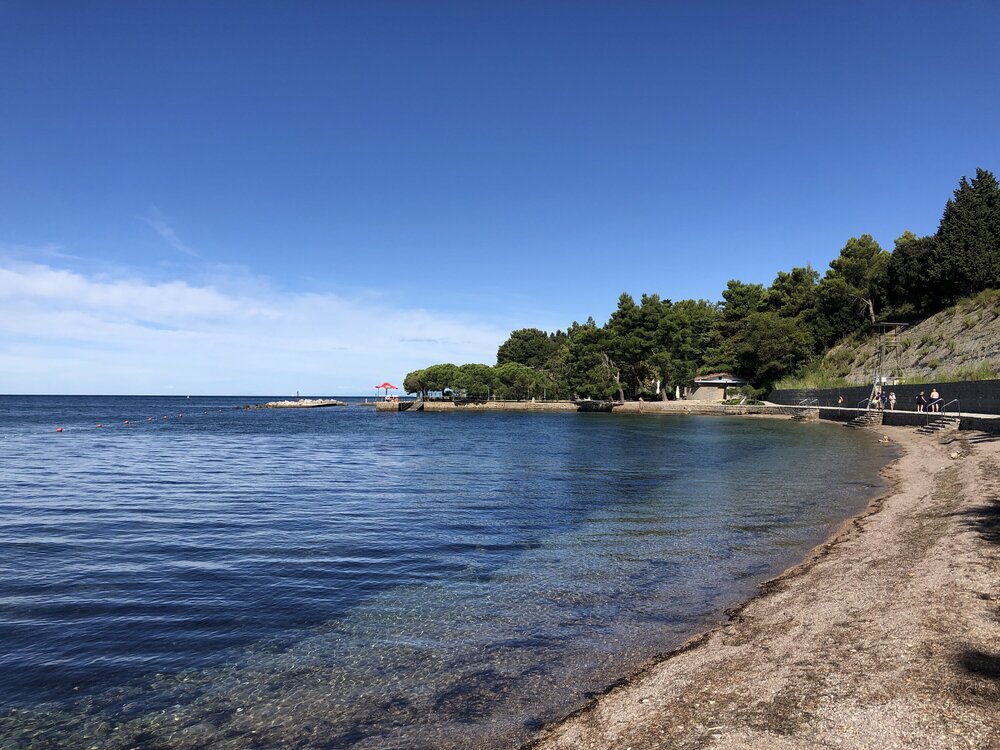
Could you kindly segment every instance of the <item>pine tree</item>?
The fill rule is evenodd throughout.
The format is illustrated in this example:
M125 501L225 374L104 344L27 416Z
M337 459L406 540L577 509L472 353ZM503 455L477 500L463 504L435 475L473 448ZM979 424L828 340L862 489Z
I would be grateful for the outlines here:
M963 177L952 199L946 205L937 234L936 261L930 270L932 280L940 285L943 303L948 304L988 288L1000 288L1000 188L993 174L983 169L977 169L975 178L970 181Z

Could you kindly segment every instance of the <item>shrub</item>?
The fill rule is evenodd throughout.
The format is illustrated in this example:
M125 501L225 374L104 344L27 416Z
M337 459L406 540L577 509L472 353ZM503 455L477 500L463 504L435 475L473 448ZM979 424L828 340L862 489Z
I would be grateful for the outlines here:
M996 367L987 362L981 362L980 364L957 370L958 380L972 381L996 379L998 375Z

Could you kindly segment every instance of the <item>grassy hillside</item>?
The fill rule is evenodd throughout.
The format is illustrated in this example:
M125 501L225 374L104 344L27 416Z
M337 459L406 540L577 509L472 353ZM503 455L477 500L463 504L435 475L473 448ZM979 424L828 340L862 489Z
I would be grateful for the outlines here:
M940 382L1000 378L1000 290L989 290L938 313L904 330L900 338L901 377L907 383ZM868 384L870 380L876 358L877 336L847 338L831 348L823 358L807 367L795 377L785 378L776 384L775 388L825 388ZM890 357L890 366L895 366L894 358Z

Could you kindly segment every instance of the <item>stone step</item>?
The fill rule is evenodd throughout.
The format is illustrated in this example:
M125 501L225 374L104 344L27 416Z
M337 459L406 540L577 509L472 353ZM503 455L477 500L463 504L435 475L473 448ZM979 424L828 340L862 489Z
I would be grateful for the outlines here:
M857 416L846 424L850 426L859 428L863 427L878 426L882 424L883 416L881 412L873 411L867 411Z
M958 428L960 424L960 420L956 417L946 417L938 418L921 427L917 428L916 432L920 434L936 434L941 432L953 430Z

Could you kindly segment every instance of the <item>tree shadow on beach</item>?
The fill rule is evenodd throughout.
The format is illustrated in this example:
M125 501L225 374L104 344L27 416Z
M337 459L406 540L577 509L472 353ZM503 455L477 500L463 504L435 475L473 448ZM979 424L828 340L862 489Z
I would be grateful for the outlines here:
M1000 655L993 654L975 649L968 649L959 655L958 660L959 664L968 674L1000 682Z
M953 515L963 518L967 526L979 534L987 542L1000 545L1000 498L992 498L987 502L964 510Z
M997 441L1000 441L1000 433L990 433L983 432L974 434L972 437L968 437L968 442L974 444L989 443Z

